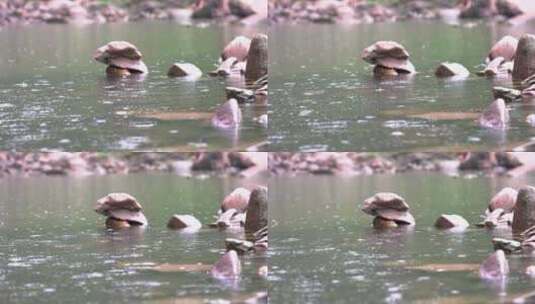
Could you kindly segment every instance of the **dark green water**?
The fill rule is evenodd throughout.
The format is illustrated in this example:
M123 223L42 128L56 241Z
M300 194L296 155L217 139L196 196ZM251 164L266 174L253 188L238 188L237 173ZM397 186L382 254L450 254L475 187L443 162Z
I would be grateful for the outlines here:
M493 43L507 33L518 35L524 32L533 32L535 25L531 24L520 28L514 28L493 24L480 24L473 27L452 26L439 22L401 22L397 23L346 26L340 25L274 25L270 27L270 75L272 108L270 130L271 151L315 150L348 151L453 150L506 149L524 142L535 136L535 129L529 127L525 121L526 116L535 111L532 104L516 104L511 106L511 124L507 132L495 132L482 129L473 120L437 121L411 117L410 115L434 112L482 112L492 100L492 85L510 85L510 79L486 79L475 75ZM371 66L360 59L362 49L379 40L395 40L404 45L411 54L411 59L419 73L410 79L379 81L373 78ZM434 75L434 70L443 61L458 62L466 66L473 74L464 81L439 80Z
M432 263L479 263L493 251L491 242L492 232L472 226L462 233L441 232L433 228L434 221L441 213L454 213L464 216L472 225L478 222L492 195L505 186L518 186L535 183L535 175L516 179L480 177L470 179L450 177L438 174L418 174L364 176L351 178L306 176L294 177L271 177L270 182L270 214L272 224L270 250L270 296L273 303L489 303L502 302L514 295L533 290L533 280L523 274L526 266L535 263L535 259L523 256L508 256L511 274L503 284L482 281L476 272L456 272L440 273L406 269L403 265L420 265ZM379 191L393 191L403 196L408 201L417 224L412 231L396 231L378 232L371 228L372 217L361 212L360 207L364 199ZM502 231L501 235L509 235Z
M168 230L165 223L173 213L194 214L202 223L210 223L220 200L237 186L266 181L221 178L191 179L170 175L129 175L79 178L21 178L0 179L0 302L41 303L113 303L139 301L163 303L190 299L188 303L198 303L206 300L227 299L267 289L267 282L256 274L258 267L267 263L265 256L253 254L242 259L243 274L237 284L227 284L213 279L206 273L159 273L138 269L149 263L198 263L213 264L224 251L224 240L229 234L206 228L195 234L187 234ZM105 218L92 211L94 202L101 196L113 191L125 191L135 196L143 206L150 225L142 232L124 231L113 234L104 229Z
M8 27L0 29L0 41L3 41L0 53L0 146L6 149L59 149L73 151L92 150L96 151L146 149L192 150L202 148L211 150L238 149L266 139L267 130L252 119L265 113L265 106L242 106L244 114L243 124L237 133L220 131L213 128L208 121L194 120L163 121L137 117L132 112L213 112L216 107L225 101L225 83L223 79L209 77L207 73L213 70L222 49L235 35L244 34L249 36L258 32L266 32L262 28L225 26L189 27L167 22L144 22L83 26L49 25L22 27ZM109 80L105 75L105 66L92 60L92 55L97 48L113 40L126 40L135 44L143 54L150 73L142 80L129 79ZM204 76L195 82L167 78L166 74L170 64L180 61L194 63L204 72Z

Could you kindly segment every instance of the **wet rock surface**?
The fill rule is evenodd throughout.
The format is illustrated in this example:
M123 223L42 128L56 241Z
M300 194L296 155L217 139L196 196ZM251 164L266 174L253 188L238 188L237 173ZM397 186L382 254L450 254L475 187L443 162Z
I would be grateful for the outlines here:
M514 61L517 49L518 43L518 39L512 36L508 35L503 37L495 44L494 44L489 53L487 59L489 62L493 60L498 57L502 57L506 61Z
M250 195L245 222L245 230L247 234L253 234L258 231L262 229L268 225L268 192L267 187L259 186L252 190Z
M226 229L240 229L244 227L245 223L245 213L239 211L235 209L229 209L219 213L215 222L209 225L213 228Z
M223 255L213 266L210 272L213 277L217 279L227 280L228 279L237 279L241 273L241 263L238 256L237 252L233 250L230 250Z
M521 101L522 97L522 91L510 88L500 87L493 87L493 95L495 99L502 99L507 103L509 103Z
M513 212L517 199L518 191L510 187L506 187L499 191L490 201L488 209L492 211L499 208L503 209L506 212Z
M479 119L479 125L486 128L498 130L502 130L506 129L509 122L509 111L506 106L504 99L497 99L491 103L489 107L483 112Z
M518 234L523 232L527 229L535 225L535 188L530 186L526 186L519 189L517 199L515 206L513 210L514 215L513 219L512 228L514 234Z
M224 212L230 209L235 209L241 212L245 212L247 210L251 194L250 190L240 187L234 190L229 194L225 197L221 204L221 210Z
M229 99L229 100L217 108L213 117L211 121L213 126L219 128L225 129L236 128L240 125L242 118L242 113L237 101L234 99Z
M253 82L259 79L268 74L268 36L263 34L258 34L253 37L251 42L247 57L247 64L245 72L245 77L248 82Z
M243 36L237 36L226 45L221 54L221 60L224 61L229 58L234 57L238 61L247 61L248 55L250 48L251 44L251 40L247 37Z
M501 250L508 254L514 253L522 250L522 246L521 242L513 240L510 240L502 238L493 238L492 240L493 246L495 250Z
M519 40L515 56L515 62L513 72L513 79L517 81L521 81L527 78L535 73L535 36L530 34L524 34Z
M504 279L509 272L509 265L506 258L503 250L497 250L486 259L483 262L480 267L479 273L481 278L491 280Z

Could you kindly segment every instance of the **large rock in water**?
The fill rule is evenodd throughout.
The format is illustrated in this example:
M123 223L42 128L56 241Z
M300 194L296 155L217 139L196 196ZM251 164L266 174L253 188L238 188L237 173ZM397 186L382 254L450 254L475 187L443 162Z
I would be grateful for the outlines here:
M521 81L527 78L535 73L535 36L530 34L524 34L519 40L515 56L515 60L513 72L513 80L517 81Z
M480 126L487 128L503 130L506 128L509 121L509 115L508 110L505 103L503 99L496 99L482 114L479 119Z
M141 60L142 56L141 52L137 48L137 47L130 43L125 41L113 41L97 49L93 57L95 60L110 66L129 70L130 72L139 73L147 73L148 69L143 61Z
M142 212L142 207L133 196L126 193L111 193L98 200L94 209L98 213L113 219L128 222L129 225L134 225L141 226L147 224L147 220Z
M515 206L517 198L518 191L510 187L506 187L499 191L491 200L488 207L489 211L493 211L496 209L500 208L507 212L512 212Z
M239 107L238 102L234 99L230 99L220 106L216 111L212 119L212 125L219 128L226 129L232 128L236 128L240 125L242 117L241 110Z
M248 54L247 59L247 63L245 73L245 77L247 81L253 82L268 74L268 36L264 34L258 34L253 37Z
M480 278L493 280L505 278L509 272L509 266L503 250L497 250L486 259L483 262L480 266L479 274L480 273Z
M230 250L221 257L213 266L211 270L211 273L214 278L219 279L225 280L232 279L236 279L240 276L241 270L241 263L238 256L237 252L233 250Z
M535 225L535 188L531 186L525 186L519 190L515 206L513 210L514 213L512 226L513 234L518 234Z
M518 39L512 36L507 35L501 38L491 49L488 55L487 60L489 62L498 57L503 57L505 61L513 61L515 57L517 49L518 43Z
M251 193L252 192L247 189L239 187L234 190L229 194L225 197L221 204L221 210L224 212L229 209L235 209L241 212L245 212L248 206L249 201Z
M251 193L246 215L245 226L245 232L248 234L252 234L265 227L268 225L268 191L267 187L261 186L257 186Z
M243 36L236 36L223 50L221 56L221 60L224 61L229 58L232 57L236 58L239 61L246 61L250 48L251 43L251 39Z

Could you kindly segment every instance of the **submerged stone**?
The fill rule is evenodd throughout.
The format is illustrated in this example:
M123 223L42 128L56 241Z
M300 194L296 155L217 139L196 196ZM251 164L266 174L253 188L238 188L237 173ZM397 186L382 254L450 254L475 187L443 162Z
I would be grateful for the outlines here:
M198 219L191 215L180 215L176 214L172 216L168 222L167 227L170 229L194 229L196 230L202 228L202 224L201 223Z
M196 66L190 63L174 63L169 69L167 75L170 77L179 77L198 78L202 76L202 71Z
M469 223L461 216L453 214L442 214L436 221L434 226L440 229L464 229L468 227Z
M164 263L150 268L150 270L158 272L166 273L171 272L209 272L212 268L214 266L200 263L194 264L174 264Z
M470 73L469 72L464 66L458 63L443 62L436 70L434 74L438 77L444 78L449 77L468 77Z

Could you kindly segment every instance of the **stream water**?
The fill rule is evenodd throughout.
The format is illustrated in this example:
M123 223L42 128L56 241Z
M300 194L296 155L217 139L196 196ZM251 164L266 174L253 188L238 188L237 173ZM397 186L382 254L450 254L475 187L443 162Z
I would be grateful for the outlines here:
M0 41L4 41L0 54L0 146L6 149L59 149L72 151L139 150L175 150L190 151L199 149L218 150L242 150L247 146L266 140L267 129L253 119L266 112L265 106L255 105L246 105L242 107L244 114L243 124L237 132L226 132L213 128L207 119L190 119L164 120L146 117L147 113L193 113L195 117L205 117L226 100L224 87L229 84L223 79L208 77L208 72L214 70L221 50L236 35L242 34L250 36L258 32L266 32L263 28L234 26L228 25L184 26L169 22L138 22L86 26L66 25L40 25L7 27L0 29ZM91 59L95 49L113 40L125 40L135 44L144 55L143 59L149 69L149 74L142 79L108 79L105 74L105 66ZM172 63L181 61L195 64L204 72L203 77L197 81L167 78L167 70ZM240 81L234 81L231 85L240 87Z
M0 180L0 303L62 303L75 301L82 303L127 303L143 301L149 303L203 303L207 300L227 300L246 297L255 292L268 290L266 280L257 275L257 268L267 263L265 255L249 255L241 259L243 271L239 282L231 284L213 279L207 273L199 272L160 273L144 269L154 264L168 263L175 264L213 264L224 251L224 238L235 235L204 227L199 233L183 233L166 229L167 220L174 214L193 214L204 224L211 223L222 198L236 187L253 183L266 183L262 179L252 180L213 177L201 180L164 174L158 175L139 174L74 178L59 177L5 178ZM134 228L112 233L104 229L105 218L93 212L94 201L108 193L124 191L134 195L143 206L150 225L142 231Z
M270 94L272 102L271 120L269 137L272 151L308 151L315 150L338 151L483 150L488 149L496 150L509 149L528 141L535 136L535 130L525 122L526 116L535 111L532 103L517 104L511 105L511 124L505 133L481 129L474 120L493 100L491 89L493 85L512 86L509 78L493 79L476 76L491 46L505 34L519 35L525 32L534 32L535 23L515 28L494 23L450 25L440 21L425 22L406 22L352 25L271 25L270 30ZM376 80L372 75L372 67L360 58L362 50L378 40L394 40L405 46L418 73L407 79ZM446 61L462 63L472 73L468 79L457 81L437 79L434 75L435 67ZM455 112L466 119L436 119Z
M477 271L443 272L425 271L427 264L463 264L467 267L477 267L493 250L491 240L494 235L510 238L510 231L490 231L475 227L492 196L504 186L518 187L535 182L535 175L514 179L489 177L457 178L435 173L411 173L409 174L360 176L347 178L327 176L271 177L270 182L270 195L271 237L269 259L271 267L270 278L270 299L275 303L503 303L520 294L533 291L533 280L523 273L525 268L535 262L533 257L520 255L508 256L511 272L507 280L502 283L493 283L480 280ZM400 194L406 199L416 220L416 226L411 230L398 229L380 232L371 228L372 217L360 211L363 200L377 192L390 191ZM457 233L437 230L432 226L441 213L458 214L466 218L471 225L465 232ZM415 266L424 266L424 270L413 268Z

